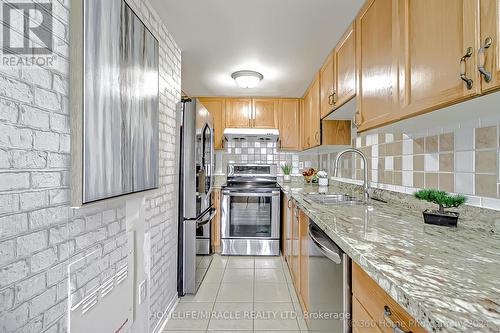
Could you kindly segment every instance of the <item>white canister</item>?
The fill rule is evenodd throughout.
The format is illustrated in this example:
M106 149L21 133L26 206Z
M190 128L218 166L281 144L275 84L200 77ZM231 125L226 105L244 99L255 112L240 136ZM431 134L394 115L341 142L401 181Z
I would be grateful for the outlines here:
M329 183L329 179L327 178L318 178L318 185L321 186L328 186Z
M291 177L288 173L288 175L284 175L283 180L283 181L287 183L291 181Z

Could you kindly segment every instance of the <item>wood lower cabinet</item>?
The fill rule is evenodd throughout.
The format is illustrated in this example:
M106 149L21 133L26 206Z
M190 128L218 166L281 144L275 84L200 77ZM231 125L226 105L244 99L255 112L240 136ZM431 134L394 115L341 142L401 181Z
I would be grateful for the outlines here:
M213 116L214 122L214 144L215 149L224 149L224 139L223 134L225 127L225 116L226 100L223 98L208 98L200 97L199 99L202 104L206 107L209 113Z
M480 0L480 32L478 58L478 67L480 66L485 73L480 75L482 92L488 92L500 88L500 0Z
M334 62L334 51L332 51L327 58L325 62L320 70L319 76L320 80L320 98L321 118L326 117L334 108L334 92L335 88L334 84L335 78L334 71L335 73Z
M212 202L217 212L212 222L211 227L211 246L214 253L221 253L221 189L215 189L212 193Z
M289 216L291 229L285 233L285 239L290 239L290 242L285 242L284 249L289 255L285 256L297 295L303 311L309 311L309 238L308 234L309 222L308 216L302 211L298 207L294 201L288 199L281 203ZM288 201L287 207L284 203Z
M252 116L251 127L254 128L271 129L278 128L279 108L279 99L271 99L268 98L264 99L252 99Z
M232 98L228 98L226 101L226 121L225 128L251 128L252 108L252 99Z
M298 295L302 306L303 311L309 311L309 268L309 237L308 233L309 225L309 218L303 211L299 211L299 254L300 276L300 286Z
M334 94L332 97L332 102L335 109L337 109L356 96L356 47L355 24L351 24L335 48L334 57L335 80L334 89Z
M279 99L279 128L280 136L279 147L281 150L285 150L296 151L300 150L300 99Z
M477 65L477 49L476 44L479 22L477 0L407 0L398 2L398 17L400 36L399 44L400 48L399 61L402 64L399 69L399 103L398 108L399 118L405 118L454 104L464 100L481 92L481 87ZM463 77L470 81L470 86L461 77L461 65L464 70Z
M357 319L353 322L352 328L354 333L383 333L377 324L357 299L353 296L352 303L352 317Z
M289 222L290 214L289 207L290 201L286 194L282 193L281 198L281 254L284 259L288 262L289 250L289 239L288 234L291 220Z
M395 120L400 116L395 109L395 104L398 95L397 74L397 56L399 51L397 35L397 29L395 25L397 16L397 0L368 0L362 9L356 20L356 41L357 45L356 66L358 81L358 99L359 115L356 121L357 128L361 131L382 125Z
M291 274L296 290L300 292L300 262L299 264L300 256L300 250L299 229L299 225L300 211L296 204L292 202L292 215L291 246L291 252L290 261L289 265Z
M352 315L353 325L353 331L358 332L379 332L394 333L396 326L405 332L420 333L427 332L374 281L368 275L368 274L353 261L352 268L353 313ZM369 326L377 326L370 329Z

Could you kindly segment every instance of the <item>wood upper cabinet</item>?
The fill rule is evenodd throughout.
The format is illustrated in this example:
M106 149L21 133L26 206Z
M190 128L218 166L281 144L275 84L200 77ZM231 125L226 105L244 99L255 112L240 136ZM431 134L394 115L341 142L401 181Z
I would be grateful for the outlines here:
M303 106L304 105L301 119L302 129L302 149L308 149L321 145L321 121L320 98L320 75L319 71L311 85L304 96Z
M279 99L279 121L280 143L280 150L290 150L295 151L300 150L300 103L299 99Z
M351 120L322 120L322 145L351 145Z
M333 110L334 106L334 89L335 91L334 83L335 79L334 74L335 69L334 66L334 52L332 51L328 56L319 73L320 83L320 98L321 118L325 117Z
M306 137L305 139L306 132L306 128L307 124L305 121L306 103L305 99L307 92L306 93L303 98L300 99L300 111L299 109L300 118L299 116L300 122L300 128L299 132L300 138L300 149L303 150L307 148L305 148L306 144Z
M321 134L320 136L321 128L321 121L320 98L320 82L319 73L318 73L310 88L310 108L307 117L306 121L310 121L309 132L310 144L310 148L318 146L321 144Z
M356 67L358 82L358 102L359 114L356 120L359 131L366 130L397 119L399 115L394 108L398 94L397 81L397 64L398 46L395 25L397 14L397 0L368 0L360 12L356 20L356 42L357 46L356 59Z
M340 107L353 98L356 94L356 46L355 25L353 22L349 27L335 48L334 57L335 82L334 87L334 94L332 97L334 108Z
M213 116L214 122L214 133L215 149L224 149L224 139L223 134L225 127L225 116L226 100L223 98L199 98L200 102L206 107L209 113Z
M252 99L252 116L251 127L256 128L271 129L278 128L279 106L279 99Z
M301 118L301 145L302 149L307 149L311 147L311 141L310 134L311 122L309 118L310 112L312 105L311 106L312 101L311 96L310 89L308 89L305 94L302 101Z
M477 66L477 40L479 23L478 18L478 2L474 0L399 0L396 7L400 34L399 47L400 45L399 60L401 65L399 69L399 109L400 117L404 118L453 104L480 93L481 86ZM469 85L461 78L462 66L464 70L463 79L471 80Z
M243 98L227 98L226 101L226 128L247 128L251 127L252 105L252 100Z
M482 67L485 73L481 75L481 87L483 92L488 92L492 90L500 88L500 0L480 0L480 34L478 58L478 68Z

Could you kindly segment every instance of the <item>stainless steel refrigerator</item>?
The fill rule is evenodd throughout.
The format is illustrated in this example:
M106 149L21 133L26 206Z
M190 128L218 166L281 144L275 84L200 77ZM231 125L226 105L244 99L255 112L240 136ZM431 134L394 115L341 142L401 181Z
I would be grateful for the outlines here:
M180 173L179 196L179 234L178 257L178 294L182 295L196 292L211 262L211 223L216 213L212 203L211 197L214 181L214 139L213 118L204 106L196 99L183 99L178 106L178 111L182 113L182 121L180 131Z

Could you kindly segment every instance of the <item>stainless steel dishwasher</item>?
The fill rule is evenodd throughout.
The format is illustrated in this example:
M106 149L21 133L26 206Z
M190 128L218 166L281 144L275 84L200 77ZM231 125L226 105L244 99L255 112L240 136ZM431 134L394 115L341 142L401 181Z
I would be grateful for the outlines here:
M309 299L308 320L306 320L309 327L310 331L326 333L347 333L351 331L351 274L350 269L351 259L312 221L309 222L309 244L308 248L309 252Z

